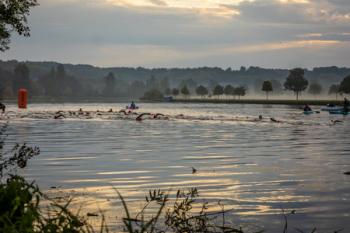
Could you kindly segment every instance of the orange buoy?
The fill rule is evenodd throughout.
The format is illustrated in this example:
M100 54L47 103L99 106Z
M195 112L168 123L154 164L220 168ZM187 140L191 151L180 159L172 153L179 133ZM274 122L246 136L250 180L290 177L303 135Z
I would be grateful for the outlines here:
M28 94L26 89L19 89L18 94L18 107L21 108L27 108L27 102Z

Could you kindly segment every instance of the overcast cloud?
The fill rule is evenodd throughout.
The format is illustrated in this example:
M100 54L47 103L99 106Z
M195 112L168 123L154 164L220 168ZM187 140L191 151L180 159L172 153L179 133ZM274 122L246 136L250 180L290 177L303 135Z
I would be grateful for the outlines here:
M235 0L40 0L40 6L35 8L30 16L31 38L13 37L10 51L1 54L1 59L10 59L44 61L55 61L67 63L85 63L100 66L190 67L205 66L232 67L249 66L276 67L291 68L296 66L309 67L334 65L350 67L350 0L254 0L247 1Z

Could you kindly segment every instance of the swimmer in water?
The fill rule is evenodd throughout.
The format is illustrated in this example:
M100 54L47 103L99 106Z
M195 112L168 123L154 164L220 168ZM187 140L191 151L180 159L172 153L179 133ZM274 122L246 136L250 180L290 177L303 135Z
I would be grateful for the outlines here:
M0 102L0 110L2 110L2 113L5 113L6 107L3 103Z
M143 113L139 115L136 119L136 121L142 121L143 120L142 117L146 115L152 115L149 113Z
M59 112L58 112L54 115L54 119L59 119L66 118L62 113L60 110Z
M344 98L343 109L344 113L348 113L349 111L350 102L349 101L347 98Z
M271 121L277 123L281 123L281 121L277 120L274 118L270 118Z

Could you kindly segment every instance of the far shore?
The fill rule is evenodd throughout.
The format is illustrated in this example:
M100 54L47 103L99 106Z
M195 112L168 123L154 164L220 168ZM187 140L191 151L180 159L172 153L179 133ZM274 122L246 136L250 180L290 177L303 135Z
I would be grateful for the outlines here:
M270 100L262 99L223 99L209 98L197 99L199 98L193 99L186 99L182 98L180 99L176 99L172 100L172 102L181 103L205 103L226 104L256 104L277 105L303 105L307 104L312 105L328 105L326 104L342 105L344 101L340 100L322 100L302 99L298 100L282 99L268 99Z
M139 100L136 98L133 99L129 98L107 98L103 97L87 98L64 98L66 97L56 98L33 97L28 100L28 104L45 103L59 104L80 103L128 103L133 100L139 103L199 103L227 104L254 104L277 105L303 105L307 104L312 105L321 105L319 106L330 104L339 105L343 105L343 99L336 100L332 99L327 100L325 99L320 100L306 99L302 99L298 100L294 99L255 99L241 98L243 99L213 98L175 98L170 101L156 100ZM7 104L17 104L17 99L12 98L10 99L4 99L0 100L0 102Z

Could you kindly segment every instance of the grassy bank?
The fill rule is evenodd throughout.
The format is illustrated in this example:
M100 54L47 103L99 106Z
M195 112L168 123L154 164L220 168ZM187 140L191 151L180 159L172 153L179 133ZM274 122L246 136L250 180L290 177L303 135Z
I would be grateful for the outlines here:
M216 99L210 98L212 99L205 98L207 99L174 99L173 102L182 103L206 103L227 104L268 104L275 105L273 104L284 105L303 105L307 104L312 105L324 105L329 104L342 105L344 101L340 100L295 100L273 99L269 100L261 99Z

